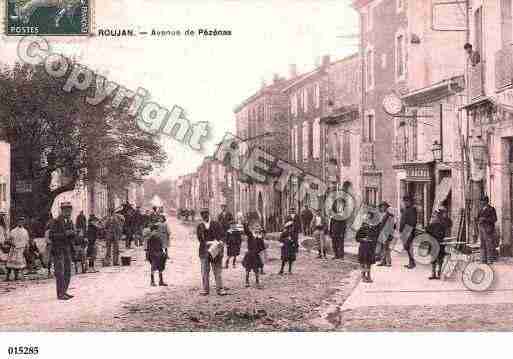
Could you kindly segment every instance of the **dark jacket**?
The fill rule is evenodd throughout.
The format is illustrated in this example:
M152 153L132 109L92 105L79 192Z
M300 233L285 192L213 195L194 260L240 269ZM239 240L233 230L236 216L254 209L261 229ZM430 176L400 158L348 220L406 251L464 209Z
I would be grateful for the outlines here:
M70 218L67 222L64 217L65 216L60 215L52 224L50 228L49 237L52 244L52 249L72 248L75 236L75 233L66 236L66 230L76 231L72 220Z
M478 219L479 223L493 228L494 227L496 222L497 222L497 216L495 208L489 205L487 205L480 210L478 215Z
M202 258L208 256L208 251L207 242L215 240L223 240L224 238L223 230L221 226L217 221L211 220L208 230L205 226L203 222L198 225L196 233L199 243L200 243L199 248L199 257Z
M218 219L219 224L222 226L224 234L226 235L227 232L230 227L230 225L233 221L234 219L233 215L229 212L227 210L227 212L219 214Z
M329 222L329 235L333 238L343 237L345 234L347 225L347 221L345 220L335 218L337 217L332 217Z
M82 231L84 235L85 235L87 228L87 220L84 214L79 214L76 219L76 230L78 231Z
M400 223L400 227L399 229L402 234L407 225L410 229L411 227L411 232L408 239L409 240L413 239L415 235L415 231L417 224L417 211L415 206L409 206L411 207L406 207L402 210L401 214Z
M299 217L300 216L296 214L294 218L291 217L291 215L288 215L285 220L285 223L292 221L293 223L291 231L290 229L290 234L293 240L297 242L299 238L299 234L301 231L301 221Z

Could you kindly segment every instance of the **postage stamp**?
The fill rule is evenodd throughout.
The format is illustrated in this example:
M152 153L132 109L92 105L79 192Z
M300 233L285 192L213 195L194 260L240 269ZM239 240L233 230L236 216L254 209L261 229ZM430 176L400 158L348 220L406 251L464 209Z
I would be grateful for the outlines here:
M44 35L49 36L87 36L91 33L92 4L92 0L6 0L5 20L6 28L5 34L9 36Z

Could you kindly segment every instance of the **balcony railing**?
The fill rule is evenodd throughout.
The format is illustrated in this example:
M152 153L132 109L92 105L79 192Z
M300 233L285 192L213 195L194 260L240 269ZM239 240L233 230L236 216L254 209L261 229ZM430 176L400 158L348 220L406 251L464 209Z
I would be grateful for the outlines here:
M360 157L362 166L368 168L373 168L375 165L375 152L374 143L370 142L363 142L361 148L361 155Z
M469 75L470 97L474 99L478 98L484 95L483 67L482 63L479 63L474 66L469 66Z
M511 47L508 47L497 51L495 58L495 81L496 89L499 90L509 86L513 84L513 52Z

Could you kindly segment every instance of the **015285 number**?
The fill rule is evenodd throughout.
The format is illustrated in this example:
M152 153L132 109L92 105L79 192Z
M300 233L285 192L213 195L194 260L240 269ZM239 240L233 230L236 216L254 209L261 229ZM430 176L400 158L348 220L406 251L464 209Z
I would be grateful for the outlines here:
M9 346L8 349L8 356L27 355L38 355L39 353L39 347L37 346Z

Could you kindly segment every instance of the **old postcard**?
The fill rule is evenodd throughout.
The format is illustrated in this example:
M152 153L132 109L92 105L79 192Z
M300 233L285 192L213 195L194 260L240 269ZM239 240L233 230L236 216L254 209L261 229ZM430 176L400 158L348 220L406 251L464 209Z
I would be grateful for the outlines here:
M408 332L511 331L513 323L513 13L512 0L285 0L281 1L3 0L1 4L0 77L0 332ZM42 347L28 340L4 343L9 357L40 356Z

